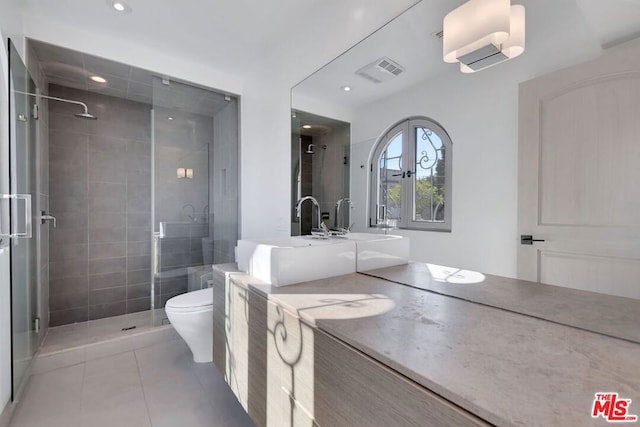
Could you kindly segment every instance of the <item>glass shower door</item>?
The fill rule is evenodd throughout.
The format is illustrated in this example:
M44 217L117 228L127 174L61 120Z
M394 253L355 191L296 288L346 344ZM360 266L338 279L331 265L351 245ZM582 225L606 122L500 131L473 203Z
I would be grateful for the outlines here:
M168 299L179 294L208 287L212 276L211 264L233 262L238 232L238 187L237 183L238 157L238 111L236 98L206 89L164 78L154 78L153 90L152 129L152 182L153 266L152 300L154 307L154 325L166 322L162 309Z
M12 361L12 390L14 397L22 384L26 371L38 347L38 335L39 323L37 308L38 291L37 286L37 243L32 232L32 225L34 221L31 201L36 198L35 131L35 121L32 108L35 103L35 97L26 94L35 93L36 88L13 44L9 41L10 95L10 145L9 149L10 161L10 192L2 194L3 205L8 206L9 220L2 224L3 233L11 236L6 240L10 246L11 254Z

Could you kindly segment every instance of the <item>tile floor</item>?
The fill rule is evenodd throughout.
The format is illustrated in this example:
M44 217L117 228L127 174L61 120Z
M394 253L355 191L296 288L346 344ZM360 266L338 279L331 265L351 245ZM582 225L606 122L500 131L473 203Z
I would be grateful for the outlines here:
M252 427L252 423L229 389L213 364L197 364L193 362L190 351L181 339L175 339L155 345L77 364L32 376L15 411L9 427L201 427Z

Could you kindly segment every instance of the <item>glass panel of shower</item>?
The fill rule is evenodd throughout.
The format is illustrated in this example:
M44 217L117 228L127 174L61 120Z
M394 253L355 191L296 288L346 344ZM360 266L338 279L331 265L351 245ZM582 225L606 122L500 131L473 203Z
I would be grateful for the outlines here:
M37 304L38 300L37 277L37 242L31 226L34 222L31 200L35 201L37 196L36 183L36 130L32 107L35 103L34 97L28 94L35 93L36 87L13 44L9 41L10 91L9 97L10 109L10 145L9 149L10 161L10 193L2 193L2 218L6 218L7 208L9 221L2 220L2 233L13 237L3 239L11 248L11 306L12 328L12 391L14 398L22 384L27 370L38 346L38 333Z
M167 323L163 308L168 299L182 293L205 288L211 285L211 264L234 262L234 249L238 236L238 104L237 98L165 78L154 78L153 88L152 131L152 222L153 226L152 261L152 309L155 325Z

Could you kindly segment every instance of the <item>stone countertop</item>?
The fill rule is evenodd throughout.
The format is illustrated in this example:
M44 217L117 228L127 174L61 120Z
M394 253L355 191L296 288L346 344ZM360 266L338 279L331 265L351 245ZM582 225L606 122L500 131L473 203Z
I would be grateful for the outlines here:
M357 349L416 382L491 423L502 426L566 426L609 425L603 418L593 419L591 413L594 396L596 392L618 392L621 398L632 399L630 414L640 415L640 344L583 330L489 306L402 285L378 278L358 273L283 287L273 287L258 283L248 275L233 276L235 280L299 316L306 322Z
M575 327L640 343L640 300L585 291L484 274L472 271L418 262L410 262L408 264L364 272L364 274L462 299L512 311Z

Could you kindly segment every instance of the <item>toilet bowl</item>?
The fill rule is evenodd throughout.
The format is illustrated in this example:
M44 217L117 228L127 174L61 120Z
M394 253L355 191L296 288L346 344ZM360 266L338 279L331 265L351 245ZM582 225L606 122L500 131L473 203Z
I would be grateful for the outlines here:
M213 288L208 288L179 295L169 299L165 305L166 314L170 322L176 331L183 339L190 349L193 355L194 362L200 363L211 362L213 358Z

